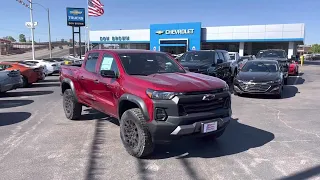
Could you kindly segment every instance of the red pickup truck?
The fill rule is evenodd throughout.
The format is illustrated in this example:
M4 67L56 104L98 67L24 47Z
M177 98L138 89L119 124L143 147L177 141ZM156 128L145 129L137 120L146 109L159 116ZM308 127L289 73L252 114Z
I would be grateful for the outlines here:
M199 136L212 139L217 138L222 135L230 120L232 112L231 107L231 99L228 84L224 81L217 78L201 74L186 71L179 63L165 53L145 50L93 50L86 53L86 57L81 67L71 66L62 66L61 71L60 78L64 110L65 114L68 119L78 119L81 115L83 105L88 106L118 119L120 126L120 134L123 145L129 154L138 158L148 155L153 152L155 143L166 143L183 136Z

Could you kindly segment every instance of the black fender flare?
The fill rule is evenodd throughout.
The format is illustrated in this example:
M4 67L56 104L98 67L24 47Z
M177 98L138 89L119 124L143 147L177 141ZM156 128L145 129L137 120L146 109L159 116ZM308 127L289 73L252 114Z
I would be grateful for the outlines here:
M61 82L61 94L63 94L63 86L64 84L68 84L70 87L75 99L78 101L78 98L76 93L75 90L74 84L72 80L68 78L64 78Z
M144 117L146 121L150 120L150 118L147 107L145 103L142 98L139 97L135 95L131 94L128 94L127 93L123 94L119 99L118 104L118 116L120 119L121 115L120 117L120 112L121 102L128 101L129 101L136 104L141 110Z

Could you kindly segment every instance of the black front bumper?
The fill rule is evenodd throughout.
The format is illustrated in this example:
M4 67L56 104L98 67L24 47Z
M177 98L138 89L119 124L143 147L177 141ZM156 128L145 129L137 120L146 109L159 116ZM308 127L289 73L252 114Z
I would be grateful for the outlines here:
M216 94L216 99L211 102L218 101L218 100L223 98L229 102L228 106L221 108L214 109L201 112L182 114L181 113L180 105L184 102L191 101L199 102L199 97L202 101L204 94L200 95L195 95L184 97L176 97L171 100L160 100L154 101L154 105L155 113L157 108L165 109L167 116L164 120L154 120L148 123L149 129L152 135L154 143L166 143L180 138L184 136L205 136L218 133L226 128L230 121L232 112L231 107L230 92L224 92L222 93ZM215 131L204 133L202 129L203 124L212 122L217 122L217 128ZM156 117L156 115L153 116Z
M272 83L268 84L264 83L257 83L254 85L248 85L248 86L243 84L237 83L239 82L234 82L234 90L236 93L243 94L262 94L271 95L275 95L280 93L282 88L282 84L278 83ZM255 86L257 87L254 87Z

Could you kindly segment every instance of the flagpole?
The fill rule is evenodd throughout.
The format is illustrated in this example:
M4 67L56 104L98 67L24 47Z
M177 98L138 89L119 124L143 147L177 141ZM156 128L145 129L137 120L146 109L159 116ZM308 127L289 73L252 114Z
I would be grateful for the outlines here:
M86 27L87 33L87 51L91 50L90 49L90 34L89 19L89 14L88 10L89 4L89 0L87 0L87 24L86 22L87 26L87 29Z

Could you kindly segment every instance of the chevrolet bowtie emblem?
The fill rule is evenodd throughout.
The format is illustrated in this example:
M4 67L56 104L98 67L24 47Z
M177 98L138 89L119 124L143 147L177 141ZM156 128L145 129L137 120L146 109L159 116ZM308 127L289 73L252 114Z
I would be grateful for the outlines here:
M215 97L215 95L213 94L207 94L203 96L202 100L207 101L213 100Z
M70 14L74 15L78 15L82 14L82 12L77 10L72 10L74 11L70 11Z
M159 35L165 34L163 33L165 32L160 30L155 32L155 33Z

